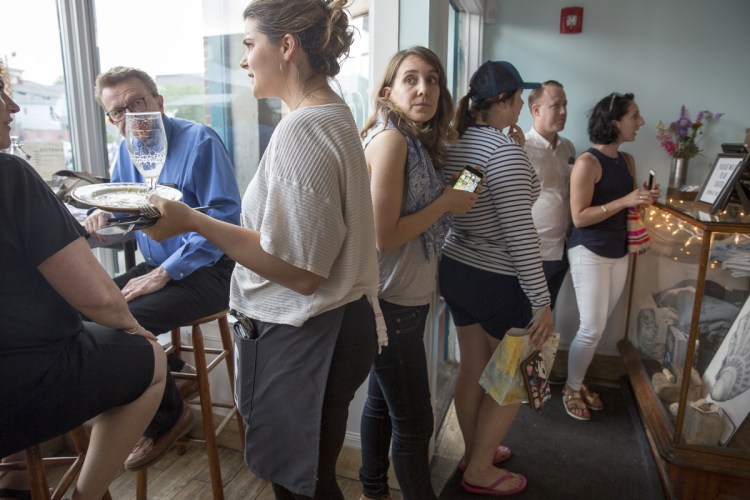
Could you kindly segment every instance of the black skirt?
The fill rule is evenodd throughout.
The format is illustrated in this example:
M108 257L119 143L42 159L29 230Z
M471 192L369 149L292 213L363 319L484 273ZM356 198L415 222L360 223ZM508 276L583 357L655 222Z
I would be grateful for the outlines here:
M137 399L150 385L153 378L154 364L153 346L144 337L132 335L84 321L84 330L76 336L39 347L0 352L0 458L65 433L99 414Z

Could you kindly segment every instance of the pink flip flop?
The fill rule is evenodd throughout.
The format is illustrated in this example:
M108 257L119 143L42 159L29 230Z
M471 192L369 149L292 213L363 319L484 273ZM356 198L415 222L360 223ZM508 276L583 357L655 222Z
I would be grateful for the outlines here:
M527 485L527 480L523 475L507 472L488 487L481 487L472 485L464 480L462 480L462 486L466 491L474 494L491 495L495 496L510 495L518 493L524 490ZM505 481L514 477L520 478L520 483L517 487L510 490L495 490L496 487Z
M510 448L502 445L500 445L496 448L493 460L493 465L498 465L510 459L512 454ZM464 472L466 468L466 461L462 458L457 465L457 469L462 472Z

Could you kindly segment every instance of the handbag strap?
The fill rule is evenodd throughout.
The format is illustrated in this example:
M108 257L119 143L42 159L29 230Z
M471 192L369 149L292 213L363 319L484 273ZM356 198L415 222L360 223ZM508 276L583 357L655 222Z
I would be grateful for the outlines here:
M67 170L60 170L54 174L55 176L74 177L85 180L93 184L101 183L107 181L103 179L86 172Z
M634 189L638 189L638 184L636 178L636 168L634 159L632 155L628 153L622 152L624 158L628 167L630 173L633 178Z

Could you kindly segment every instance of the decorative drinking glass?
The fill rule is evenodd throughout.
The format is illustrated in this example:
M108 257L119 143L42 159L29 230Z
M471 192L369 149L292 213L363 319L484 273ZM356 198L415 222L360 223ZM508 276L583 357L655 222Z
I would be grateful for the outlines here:
M126 113L125 138L130 157L136 167L146 180L150 193L155 192L158 179L165 162L167 154L167 139L161 112L144 112L140 113Z

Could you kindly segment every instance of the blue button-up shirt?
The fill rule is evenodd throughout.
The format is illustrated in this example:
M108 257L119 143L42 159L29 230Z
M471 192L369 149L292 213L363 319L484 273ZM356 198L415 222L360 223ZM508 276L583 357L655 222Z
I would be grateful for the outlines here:
M219 136L209 127L193 122L163 115L168 142L168 156L158 180L158 184L174 184L182 193L182 201L190 206L222 205L208 212L214 218L239 225L241 200L232 164L227 151ZM187 276L200 267L213 265L223 256L224 252L197 233L189 233L168 239L160 243L150 239L139 230L136 235L140 251L149 265L162 266L172 279L179 280ZM146 182L131 161L126 144L122 140L112 175L111 182Z

